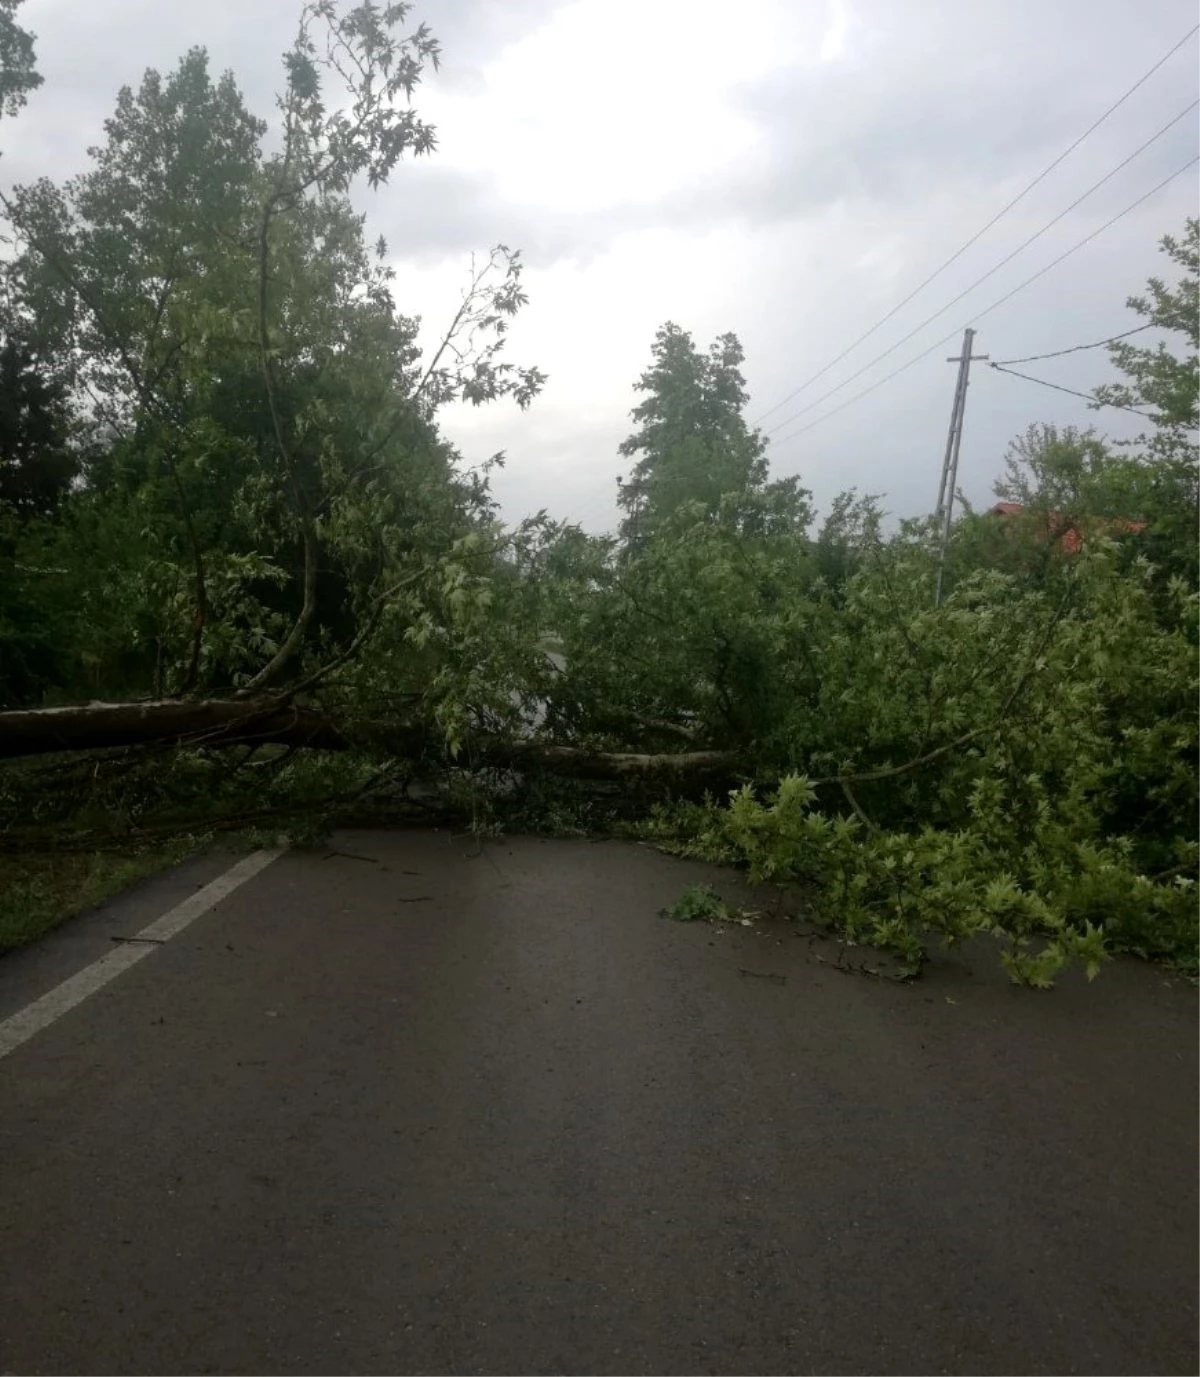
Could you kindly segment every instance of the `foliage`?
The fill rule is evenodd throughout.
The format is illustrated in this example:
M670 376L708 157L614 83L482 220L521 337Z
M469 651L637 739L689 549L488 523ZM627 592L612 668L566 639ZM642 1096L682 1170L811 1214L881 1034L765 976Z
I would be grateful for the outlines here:
M1003 956L1013 976L1030 984L1047 984L1072 954L1086 957L1089 976L1095 974L1104 951L1099 932L1088 923L1080 933L1070 928L1037 894L1023 889L1012 875L988 870L986 849L970 831L949 832L926 827L915 832L864 830L857 817L834 818L811 808L816 793L804 776L788 776L769 804L759 803L748 788L735 795L723 824L756 878L803 880L817 885L819 910L855 941L867 941L895 951L913 974L921 967L924 933L934 933L948 946L987 930L1008 937L1011 947ZM1032 956L1024 949L1033 936L1049 937L1040 952Z
M1158 277L1149 279L1146 296L1131 296L1125 304L1155 328L1183 336L1184 354L1175 354L1165 341L1150 348L1120 340L1109 346L1111 360L1128 381L1096 388L1098 404L1152 409L1153 433L1139 440L1153 458L1177 462L1193 481L1197 455L1196 434L1200 418L1200 219L1189 217L1181 237L1166 235L1160 248L1183 275L1171 286Z
M683 922L716 922L745 923L750 921L748 915L742 910L730 905L709 885L697 885L689 886L671 905L662 909L660 916Z
M922 518L885 535L877 496L842 493L819 527L800 479L771 480L763 437L746 423L742 345L727 333L704 351L675 323L657 332L627 441L621 534L597 538L541 514L504 526L482 469L468 470L438 424L450 402L532 404L545 375L506 359L511 323L526 304L521 254L502 245L476 260L440 343L422 353L417 320L397 301L386 241L370 242L356 196L437 147L411 98L440 61L438 43L406 6L308 0L271 124L247 108L233 75L213 76L203 49L123 90L85 171L60 183L44 178L3 198L14 248L4 266L0 365L0 708L114 698L238 696L335 716L356 746L340 755L284 747L214 749L206 742L16 764L0 770L0 825L17 841L48 831L81 848L238 827L314 840L339 816L412 814L411 784L479 829L529 826L569 835L641 821L640 835L685 853L745 865L763 879L818 885L824 920L893 950L915 971L929 942L999 934L1014 979L1042 986L1072 959L1092 973L1107 951L1132 951L1195 968L1197 859L1196 222L1163 246L1181 275L1129 303L1171 342L1112 346L1123 381L1097 390L1098 400L1147 410L1149 434L1126 450L1094 433L1034 425L1012 445L997 491L1027 509L1017 522L968 513L958 522L937 607L938 533ZM492 768L486 746L530 741L620 753L718 752L742 787L718 804L685 778L649 787L556 781L541 771ZM36 78L13 0L0 0L0 105L11 114ZM421 745L391 756L386 728L416 725ZM713 896L690 894L680 915L712 913Z
M781 530L771 523L774 494L729 494L711 514L697 504L684 505L631 559L599 541L576 551L590 563L591 579L573 578L570 606L563 606L555 624L567 665L548 686L547 719L552 727L616 748L636 744L645 749L697 748L714 743L748 747L781 724L792 695L812 671L802 649L810 610L804 595L816 579L811 557L794 537L795 528L806 518L799 496Z
M41 85L42 80L35 67L34 35L16 23L16 11L24 0L0 0L0 115L14 115L25 103L28 93Z
M348 193L357 177L379 186L404 156L429 153L435 137L407 102L439 48L423 25L401 34L408 7L361 5L342 11L329 0L306 4L278 103L282 148L268 150L267 124L247 111L231 75L212 79L203 50L192 50L167 78L149 71L138 89L124 88L89 171L59 186L46 180L15 190L6 207L24 247L10 275L22 329L65 380L103 442L57 530L56 566L91 572L63 556L72 549L121 551L102 566L126 594L125 643L96 645L87 617L76 623L91 647L68 692L98 680L120 693L252 688L304 677L357 649L380 629L403 636L390 591L423 577L487 512L486 488L455 470L456 455L436 432L436 410L451 399L531 401L543 375L499 360L507 323L524 303L519 255L498 248L474 275L448 335L424 367L416 343L418 321L400 314L391 295L384 242L370 249ZM8 700L27 701L33 680L7 685Z
M836 495L813 546L813 557L817 574L831 591L839 590L853 572L862 567L864 559L880 545L883 515L878 494L859 495L855 489Z
M954 943L986 930L1008 938L1006 962L1016 979L1043 984L1073 955L1094 968L1104 948L1168 958L1196 968L1196 698L1199 685L1195 639L1196 597L1177 580L1173 623L1156 621L1148 564L1125 573L1112 546L1079 557L1051 593L991 574L961 583L937 613L896 602L904 570L881 565L850 580L845 611L854 633L837 630L818 650L824 670L812 741L843 746L805 753L831 771L823 780L789 773L766 799L746 785L728 807L679 819L693 854L743 861L758 878L816 884L824 915L856 938L889 946L916 967L929 934Z
M387 757L365 753L325 753L272 746L208 749L197 745L152 750L120 750L83 758L64 756L29 762L9 762L0 773L0 829L11 844L35 847L47 837L56 837L64 844L93 848L135 842L144 843L154 837L268 825L276 832L312 833L315 820L325 825L389 769Z
M1144 519L1152 496L1144 479L1144 470L1134 460L1115 457L1107 444L1092 428L1082 432L1072 426L1061 429L1048 424L1034 424L1012 441L1005 457L1005 472L993 486L997 497L1023 506L1041 515L1056 513L1064 526L1092 517Z
M624 457L638 456L630 477L620 485L619 504L628 512L621 531L630 548L637 548L689 503L712 515L733 494L763 494L767 479L766 442L758 432L752 432L740 415L748 397L740 369L745 355L735 334L719 336L705 356L697 350L690 334L670 321L658 330L652 348L653 363L635 386L647 396L631 413L639 428L619 446ZM802 524L809 516L795 482L775 485L774 501L758 515L778 522L792 505Z
M21 517L52 514L65 495L80 463L69 445L71 422L66 386L41 368L35 350L10 331L0 336L0 502Z

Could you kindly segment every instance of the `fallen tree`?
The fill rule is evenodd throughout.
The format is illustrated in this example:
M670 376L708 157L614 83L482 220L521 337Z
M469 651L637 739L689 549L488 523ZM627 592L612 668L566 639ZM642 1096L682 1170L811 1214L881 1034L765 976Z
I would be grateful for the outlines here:
M213 748L238 744L275 744L343 752L365 744L408 757L445 758L444 748L425 725L384 720L343 720L318 708L298 705L278 696L255 699L201 700L174 699L117 703L95 702L85 705L0 713L0 759L144 745L188 744ZM484 737L474 739L456 763L463 766L508 769L538 769L579 779L623 781L681 779L702 783L728 779L736 773L737 757L728 751L704 750L675 753L606 752L558 744Z
M578 779L624 781L685 780L691 783L715 783L733 779L737 772L738 758L734 752L715 750L668 753L616 753L532 741L511 743L498 740L480 743L473 752L474 761L492 767L541 770Z
M350 743L339 726L325 714L275 698L254 700L158 700L117 703L95 702L86 705L0 712L0 759L61 752L180 742L216 746L250 742L275 742L332 750L346 750Z

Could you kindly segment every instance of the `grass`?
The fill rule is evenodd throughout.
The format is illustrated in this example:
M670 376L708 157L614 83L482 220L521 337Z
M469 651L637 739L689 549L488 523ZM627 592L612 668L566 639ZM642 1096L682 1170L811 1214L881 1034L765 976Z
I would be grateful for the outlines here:
M77 914L106 901L138 881L180 862L200 846L204 839L190 834L126 851L67 852L63 851L27 852L18 856L0 855L0 953L26 945Z

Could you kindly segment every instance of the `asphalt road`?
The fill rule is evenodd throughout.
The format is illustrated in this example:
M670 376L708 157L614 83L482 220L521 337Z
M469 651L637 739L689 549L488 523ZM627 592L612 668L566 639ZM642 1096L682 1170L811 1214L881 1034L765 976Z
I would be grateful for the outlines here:
M911 988L836 971L788 927L769 922L731 930L672 923L655 915L689 881L717 873L619 843L504 841L478 848L444 833L352 833L326 853L286 854L106 987L0 1060L0 1372L11 1373L1189 1373L1197 1372L1196 992L1153 968L1118 962L1091 987L1072 977L1050 995L1013 989L988 959L940 963ZM0 1020L231 864L212 856L157 880L0 967Z

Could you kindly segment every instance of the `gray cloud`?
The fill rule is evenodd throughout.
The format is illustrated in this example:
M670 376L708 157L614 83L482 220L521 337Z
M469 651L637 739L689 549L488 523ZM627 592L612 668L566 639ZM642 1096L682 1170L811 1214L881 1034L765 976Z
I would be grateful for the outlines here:
M103 120L111 112L120 86L138 84L147 68L169 71L192 46L207 48L214 71L232 71L252 112L269 118L280 83L282 55L292 44L301 10L300 0L255 0L251 13L239 0L212 0L200 5L165 6L161 0L108 0L84 5L75 0L26 0L17 18L35 34L39 69L45 81L17 123L0 126L11 181L35 175L63 176L79 168L86 146L101 137ZM425 21L444 46L443 70L427 78L449 92L478 90L483 62L494 56L498 46L535 28L555 8L559 0L440 0L437 5L415 6L408 26ZM21 178L12 170L20 163Z
M421 262L465 255L491 243L505 240L502 211L487 181L437 164L436 154L430 159L422 159L399 168L388 186L380 189L366 205L373 225L377 225L387 238L390 252L398 258ZM522 244L519 225L513 245Z
M620 198L584 214L560 209L549 172L536 206L503 195L504 166L468 171L454 165L455 148L400 169L392 185L362 205L397 257L427 267L501 240L523 250L530 271L529 339L514 340L513 356L538 362L552 373L544 404L525 416L490 410L460 433L468 461L506 447L510 463L496 486L512 516L553 499L606 525L617 441L626 429L632 382L649 356L648 299L706 340L727 327L744 339L754 410L769 407L871 325L981 225L1195 22L1192 0L1010 0L1004 6L925 0L848 0L852 33L843 59L776 73L715 100L698 93L693 111L698 142L711 138L710 122L732 116L750 121L759 138L752 153L646 203ZM21 17L37 34L45 85L18 121L0 123L0 181L80 171L122 84L136 84L147 65L169 69L193 43L208 46L215 70L233 69L252 109L267 114L298 10L294 0L258 0L248 24L246 4L225 0L178 8L154 0L28 0ZM823 502L845 485L887 491L894 510L920 511L932 498L952 384L945 350L803 436L781 437L772 458L779 473L802 472ZM1196 206L1194 175L1186 177L986 321L982 347L1011 356L1096 339L1129 324L1123 299L1162 266L1154 243ZM794 404L809 402L911 328L1076 196L1196 95L1195 44L1170 62L1023 204L902 316ZM1132 200L1195 152L1195 119L1187 121L1012 265L888 362L810 413L813 420L956 326ZM431 83L440 96L478 97L503 47L540 27L566 0L444 0L415 9L444 41L445 65ZM963 480L974 497L984 498L1008 438L1034 419L1089 424L1125 436L1137 419L1089 413L1080 401L983 371L971 390ZM698 273L664 295L649 257L644 267L619 248L647 230L716 245ZM1045 369L1042 376L1085 391L1108 374L1103 354L1082 354ZM598 281L575 315L549 311L536 275L546 283ZM498 162L523 158L519 127ZM587 407L577 407L582 379L595 381ZM575 390L554 391L561 374L571 374ZM611 99L629 99L617 73Z
M1074 0L1049 8L1028 1L956 13L954 24L944 0L898 6L887 0L860 8L861 24L886 26L888 42L868 60L779 73L734 93L734 107L758 127L763 154L751 164L733 167L651 203L615 203L594 212L556 215L504 199L490 178L449 177L439 183L421 169L412 180L430 193L432 203L403 242L415 254L437 253L442 244L476 244L499 236L523 247L530 262L544 267L566 258L587 264L622 235L660 228L701 232L732 223L751 228L812 216L840 203L910 215L913 231L920 233L920 209L946 192L979 195L979 224L1002 203L992 190L1030 177L1078 137L1112 100L1166 50L1166 42L1187 32L1187 5L1163 2L1140 11L1137 46L1106 37L1130 25L1125 6ZM1195 97L1194 53L1183 51L1064 164L1063 175L1077 195ZM1148 186L1196 152L1195 119L1182 122L1090 201L1084 214L1104 219L1128 200L1129 176ZM457 218L461 234L448 234L447 220ZM1037 42L1025 45L1014 35L1037 34ZM704 110L697 110L698 136L703 137Z

